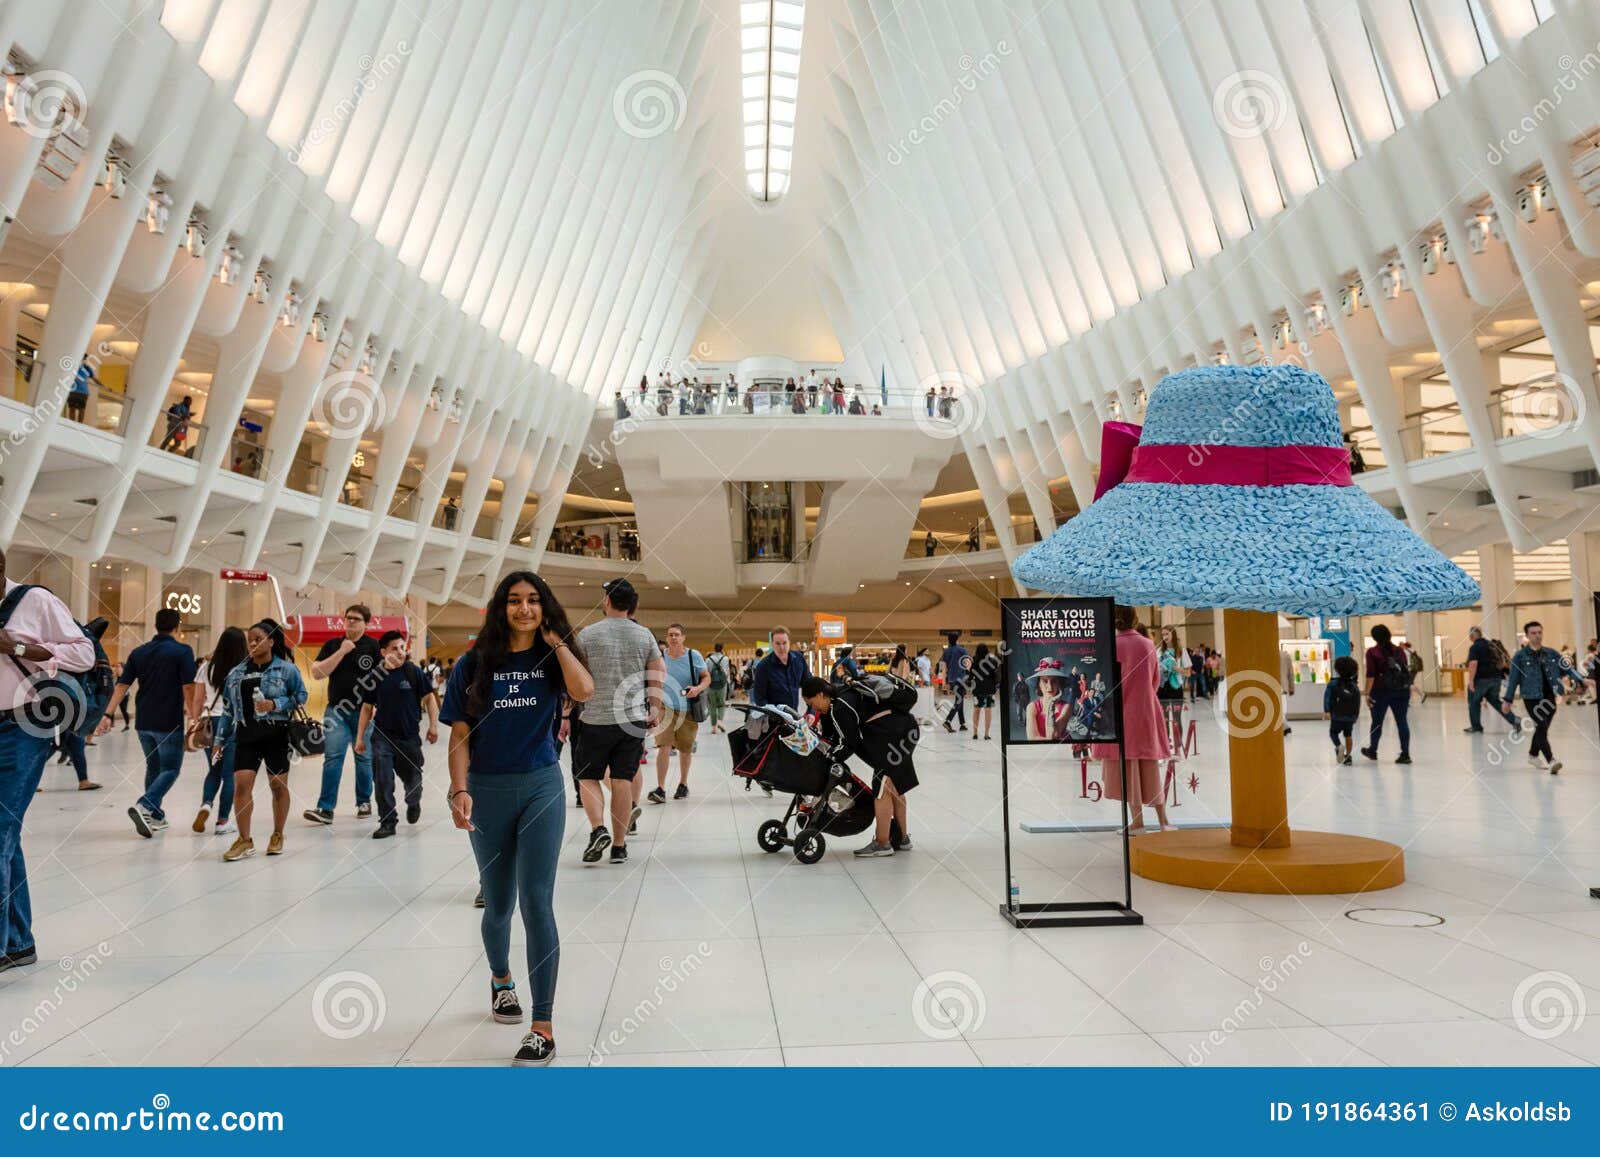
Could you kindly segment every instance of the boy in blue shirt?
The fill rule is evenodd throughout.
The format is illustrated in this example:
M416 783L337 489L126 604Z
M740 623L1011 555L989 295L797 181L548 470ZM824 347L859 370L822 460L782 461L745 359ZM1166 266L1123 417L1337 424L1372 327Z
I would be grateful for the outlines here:
M1358 682L1360 667L1352 656L1345 655L1336 659L1333 664L1334 676L1324 688L1324 718L1331 720L1329 733L1341 765L1350 765L1352 761L1353 733L1354 725L1358 718L1362 693Z
M402 633L392 629L381 636L378 645L383 664L377 672L364 673L358 686L362 703L354 748L358 755L365 753L369 724L379 824L372 837L379 840L395 836L397 825L395 782L397 773L404 785L408 824L415 824L420 816L424 763L419 731L423 707L428 713L427 741L431 744L438 740L439 703L430 679L408 657L407 641Z

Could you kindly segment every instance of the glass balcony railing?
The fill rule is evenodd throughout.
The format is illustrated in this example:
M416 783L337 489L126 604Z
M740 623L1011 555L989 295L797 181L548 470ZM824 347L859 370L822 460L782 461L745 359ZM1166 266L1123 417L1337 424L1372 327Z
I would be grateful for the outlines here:
M271 452L269 448L242 435L236 435L233 440L230 452L230 467L234 472L256 479L261 479L267 476Z
M440 506L436 512L433 522L434 527L448 531L455 531L461 526L461 513L458 500L446 499Z
M206 426L190 417L177 415L167 411L160 416L147 444L160 450L193 459L202 448L207 430Z
M365 510L371 502L373 486L372 476L352 472L347 476L340 493L339 500L344 505Z
M849 387L841 394L818 387L815 391L801 385L791 391L786 384L757 384L749 387L739 386L731 395L724 386L661 389L653 384L641 393L637 387L601 406L619 420L751 415L854 416L922 417L928 420L958 422L962 417L962 399L954 396L928 398L925 393L882 390L873 386Z
M1579 390L1568 378L1552 377L1529 381L1501 391L1488 405L1491 426L1497 440L1528 436L1547 438L1556 436L1576 428L1584 412L1586 404Z
M904 557L909 558L930 558L1000 549L999 536L987 528L981 528L974 533L960 534L940 533L914 535L909 542Z
M415 520L418 503L418 489L414 486L402 484L396 487L395 491L391 498L388 512L390 516L411 520Z

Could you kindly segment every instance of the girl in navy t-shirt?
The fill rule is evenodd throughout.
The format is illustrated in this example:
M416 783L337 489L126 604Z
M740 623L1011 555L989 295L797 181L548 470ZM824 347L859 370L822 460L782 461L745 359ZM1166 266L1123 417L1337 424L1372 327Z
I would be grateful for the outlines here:
M553 889L564 824L565 784L556 758L561 694L580 704L593 694L593 683L565 612L546 582L533 572L517 570L500 581L485 612L484 625L472 647L454 666L446 688L441 720L449 726L450 806L456 827L469 831L484 899L482 934L491 974L491 1018L516 1025L522 1018L509 962L511 919L522 896L532 1005L530 1030L513 1060L518 1065L547 1065L555 1054L552 1021L560 944L553 911Z

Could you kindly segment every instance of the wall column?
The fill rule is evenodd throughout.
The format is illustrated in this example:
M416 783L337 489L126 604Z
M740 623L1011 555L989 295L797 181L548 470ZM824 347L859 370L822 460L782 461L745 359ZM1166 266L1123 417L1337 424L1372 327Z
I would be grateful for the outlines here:
M1482 594L1480 623L1487 637L1501 640L1509 652L1516 651L1517 629L1513 603L1515 590L1514 553L1509 543L1499 543L1480 547L1477 552L1480 564L1480 583Z

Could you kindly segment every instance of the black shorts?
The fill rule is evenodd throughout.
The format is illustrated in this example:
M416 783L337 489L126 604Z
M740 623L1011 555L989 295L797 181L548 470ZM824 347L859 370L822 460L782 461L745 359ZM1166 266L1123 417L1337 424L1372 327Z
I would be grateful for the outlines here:
M1182 702L1185 698L1185 692L1182 687L1174 688L1163 682L1157 689L1157 696L1160 701Z
M235 743L234 770L256 772L264 766L270 776L286 775L290 768L290 753L287 726L253 734L240 734Z
M887 778L902 795L917 787L919 782L913 762L915 748L920 738L920 730L915 719L908 715L897 715L864 728L862 740L865 749L860 754L873 768L872 787L875 795L882 795L883 780Z
M573 740L573 766L575 779L600 781L608 776L621 780L633 780L637 775L644 749L644 736L648 729L642 724L600 724L584 722Z
M976 709L993 708L995 703L995 695L991 693L974 692L974 701Z
M1329 732L1331 740L1336 746L1340 745L1341 738L1352 739L1355 720L1343 720L1335 719L1330 721Z

